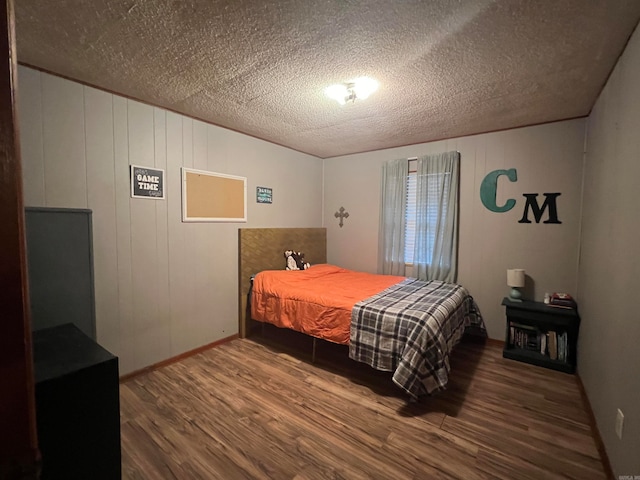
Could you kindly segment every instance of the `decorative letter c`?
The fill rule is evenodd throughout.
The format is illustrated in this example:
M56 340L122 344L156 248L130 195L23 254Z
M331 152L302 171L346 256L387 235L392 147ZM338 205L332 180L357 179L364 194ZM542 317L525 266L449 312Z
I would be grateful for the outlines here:
M506 175L511 182L517 181L517 170L513 168L508 170L495 170L486 175L481 184L480 191L480 197L483 204L488 210L495 212L506 212L510 210L515 206L516 202L514 199L508 199L504 205L500 207L496 205L497 181L499 176Z

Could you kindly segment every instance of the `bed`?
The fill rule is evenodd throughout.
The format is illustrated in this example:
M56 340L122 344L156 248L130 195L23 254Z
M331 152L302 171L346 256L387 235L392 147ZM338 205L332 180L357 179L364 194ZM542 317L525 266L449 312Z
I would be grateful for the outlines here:
M462 286L435 281L425 282L410 278L356 272L324 263L317 264L306 270L285 272L282 254L285 248L280 250L280 264L274 268L258 269L249 275L254 278L251 290L249 314L245 316L245 336L248 322L256 321L269 323L301 332L313 337L349 346L349 356L354 360L365 363L378 370L392 372L393 382L413 398L432 393L445 388L448 381L449 355L467 329L472 328L477 332L484 332L483 320L473 299ZM242 230L274 230L270 229L241 229L240 240L242 246Z

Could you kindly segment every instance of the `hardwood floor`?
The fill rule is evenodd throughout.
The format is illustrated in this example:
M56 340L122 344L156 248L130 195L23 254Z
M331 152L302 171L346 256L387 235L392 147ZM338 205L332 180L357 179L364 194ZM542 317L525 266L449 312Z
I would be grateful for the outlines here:
M345 347L319 342L316 364L310 363L310 339L292 336L292 340L273 345L268 338L236 340L121 383L121 410L123 479L424 479L441 478L464 479L606 479L574 376L503 359L499 345L462 342L453 353L449 388L436 396L410 404L386 374L348 360ZM289 349L288 343L298 344L303 350Z

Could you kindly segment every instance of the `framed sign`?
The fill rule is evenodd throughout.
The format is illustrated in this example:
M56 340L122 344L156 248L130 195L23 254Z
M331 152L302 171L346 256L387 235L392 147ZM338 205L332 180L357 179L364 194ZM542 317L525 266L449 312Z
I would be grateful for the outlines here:
M132 165L130 165L131 197L134 198L161 199L165 199L164 188L164 170Z
M272 203L272 190L271 188L263 187L259 187L258 185L256 193L256 199L257 203L270 204Z
M247 206L246 197L247 193L246 178L237 176L198 170L182 167L182 222L247 222Z

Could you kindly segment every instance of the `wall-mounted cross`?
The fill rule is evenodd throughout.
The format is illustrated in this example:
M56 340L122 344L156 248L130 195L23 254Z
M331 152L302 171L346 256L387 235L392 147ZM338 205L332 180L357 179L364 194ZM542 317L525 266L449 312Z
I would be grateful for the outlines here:
M342 227L343 227L343 219L347 218L349 217L349 213L345 211L344 207L341 206L338 212L335 213L335 217L340 219L339 226Z

